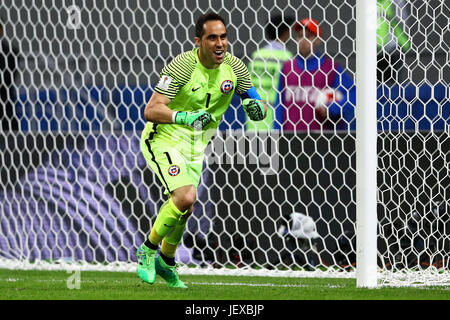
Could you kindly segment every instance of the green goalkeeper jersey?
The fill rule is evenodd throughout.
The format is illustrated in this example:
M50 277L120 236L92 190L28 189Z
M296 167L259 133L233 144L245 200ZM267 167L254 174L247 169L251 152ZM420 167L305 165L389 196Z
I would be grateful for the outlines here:
M207 69L201 63L198 56L198 47L178 55L161 71L160 80L154 90L172 100L167 107L175 111L184 111L188 112L204 110L212 114L216 120L207 125L204 130L199 132L190 127L176 124L155 124L148 121L147 126L151 126L151 134L154 139L166 141L172 145L180 142L189 144L193 144L201 136L197 151L203 151L206 147L214 133L217 128L222 117L231 103L234 93L242 94L248 91L252 86L251 78L247 68L241 60L230 53L226 53L224 61L217 69Z

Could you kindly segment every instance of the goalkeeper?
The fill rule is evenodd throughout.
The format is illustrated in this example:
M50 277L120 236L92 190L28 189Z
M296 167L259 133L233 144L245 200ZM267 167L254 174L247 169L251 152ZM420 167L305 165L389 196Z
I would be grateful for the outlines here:
M235 92L241 96L244 108L251 120L259 121L264 119L267 109L252 84L251 78L247 68L241 60L227 52L228 38L224 19L216 13L208 13L199 17L195 26L195 48L177 56L163 68L153 94L145 108L144 115L147 122L141 136L141 150L147 162L164 186L168 199L161 207L148 237L137 251L137 274L144 282L153 284L157 273L166 281L169 287L187 288L185 284L179 279L175 264L175 254L177 246L181 241L188 217L192 214L198 185L200 180L205 148L214 134L221 118L229 106ZM160 255L156 255L161 244Z

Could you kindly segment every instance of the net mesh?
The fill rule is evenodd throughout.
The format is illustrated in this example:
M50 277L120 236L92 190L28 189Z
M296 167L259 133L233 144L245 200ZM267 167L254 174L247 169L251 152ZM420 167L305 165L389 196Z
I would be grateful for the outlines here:
M331 116L331 101L337 102L341 111L338 123L331 124L314 114L315 127L292 112L279 117L279 106L270 100L275 119L272 131L246 131L246 117L238 97L234 98L208 150L193 216L189 219L184 238L177 252L177 259L187 265L180 273L195 273L353 277L356 266L355 204L355 1L156 1L28 1L8 0L0 9L2 24L2 129L0 133L1 180L0 189L0 262L2 266L17 268L68 268L79 263L86 269L135 270L135 251L148 234L165 197L163 187L145 162L139 148L140 134L144 126L143 109L159 79L160 70L178 54L193 48L194 26L196 17L210 9L216 9L228 22L229 50L247 64L252 72L258 71L252 53L270 43L265 29L272 14L281 13L298 21L306 17L318 20L322 31L319 57L333 61L326 73L337 80L321 88L284 86L282 93L287 100L303 99L306 104L326 106ZM445 1L380 1L378 5L378 176L378 267L382 284L449 284L450 220L449 173L450 63L450 9ZM264 78L270 77L276 90L278 80L269 67L270 59L261 58ZM297 56L298 44L294 31L286 43L286 49Z

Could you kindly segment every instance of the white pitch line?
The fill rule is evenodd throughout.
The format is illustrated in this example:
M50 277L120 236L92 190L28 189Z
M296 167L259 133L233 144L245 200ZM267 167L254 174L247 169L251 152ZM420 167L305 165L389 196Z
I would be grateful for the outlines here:
M214 283L196 282L186 282L187 284L200 285L206 285L210 286L214 285L229 286L240 286L261 287L307 287L307 285L296 285L284 284L286 285L281 284L263 283L264 284L258 283L260 284L246 283L221 283L223 282L218 283Z
M210 282L212 283L204 282L187 282L186 280L186 284L198 285L213 286L238 286L261 287L292 287L294 288L307 287L307 285L284 284L262 283L237 283L235 282L231 283L223 282ZM114 283L120 282L117 280L110 281L104 280L83 280L81 276L80 283L107 283L116 282ZM52 279L50 280L33 280L39 282L67 282L63 279ZM19 279L9 278L7 279L0 279L0 281L12 282L16 282L25 279ZM164 284L166 282L160 281L156 281L156 283Z

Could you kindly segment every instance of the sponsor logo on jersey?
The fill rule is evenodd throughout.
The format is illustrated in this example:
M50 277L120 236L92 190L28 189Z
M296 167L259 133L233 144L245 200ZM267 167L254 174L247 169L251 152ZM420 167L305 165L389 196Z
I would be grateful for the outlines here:
M170 166L168 170L168 174L171 176L176 176L180 173L180 169L177 165L173 165L171 166Z
M168 76L164 75L163 75L160 80L156 87L158 87L164 90L168 90L169 86L172 81L172 78Z
M221 90L222 94L226 94L230 93L233 89L233 82L230 80L226 80L222 82L221 86Z

